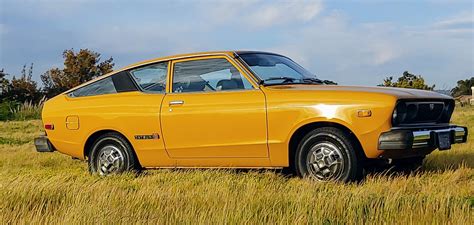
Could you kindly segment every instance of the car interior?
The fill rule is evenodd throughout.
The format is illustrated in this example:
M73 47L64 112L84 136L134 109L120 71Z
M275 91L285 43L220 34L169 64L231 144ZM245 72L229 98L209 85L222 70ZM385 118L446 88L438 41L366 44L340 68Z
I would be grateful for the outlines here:
M232 90L245 89L240 72L224 59L212 59L208 60L200 60L185 62L180 65L176 63L174 73L173 92L194 92L219 91ZM202 65L195 65L198 63ZM210 62L215 61L217 62Z

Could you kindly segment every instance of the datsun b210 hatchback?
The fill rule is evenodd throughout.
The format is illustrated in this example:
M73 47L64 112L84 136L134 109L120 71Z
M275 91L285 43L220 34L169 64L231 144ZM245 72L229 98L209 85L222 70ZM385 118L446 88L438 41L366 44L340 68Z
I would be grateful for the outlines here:
M446 150L453 144L466 142L468 128L449 124L455 105L453 98L434 92L408 89L327 85L289 58L278 54L263 52L241 51L226 51L189 54L160 58L136 64L103 76L72 89L45 102L42 114L45 135L34 140L38 152L58 151L76 158L87 160L91 172L106 175L147 168L205 167L252 168L284 168L301 176L321 180L354 181L362 178L364 167L374 161L388 161L401 164L421 164L424 157L435 149Z

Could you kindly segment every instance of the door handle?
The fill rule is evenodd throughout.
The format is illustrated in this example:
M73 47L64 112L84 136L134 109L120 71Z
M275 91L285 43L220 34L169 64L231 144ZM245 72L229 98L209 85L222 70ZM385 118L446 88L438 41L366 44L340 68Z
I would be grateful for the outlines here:
M183 105L184 103L184 101L182 100L176 100L174 101L170 101L169 104L170 106L175 105Z

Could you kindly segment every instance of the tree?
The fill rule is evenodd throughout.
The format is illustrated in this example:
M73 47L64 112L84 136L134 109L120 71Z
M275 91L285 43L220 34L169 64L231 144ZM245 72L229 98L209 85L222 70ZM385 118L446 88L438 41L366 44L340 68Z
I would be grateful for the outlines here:
M64 69L53 68L41 75L41 79L44 85L44 90L49 98L76 86L112 71L114 65L112 57L101 62L100 54L88 49L80 49L78 53L75 53L73 49L63 51L64 65Z
M471 79L461 80L457 81L457 86L451 90L451 93L453 97L457 97L463 95L472 95L472 91L471 87L473 87L474 85L474 77L469 78Z
M6 90L4 94L5 98L10 101L23 103L24 102L33 102L35 103L39 101L41 97L41 93L37 87L37 83L32 79L33 71L33 64L31 64L27 73L26 65L24 65L19 78L13 77L11 81L7 85Z
M433 90L435 86L436 85L429 86L425 84L424 78L420 75L416 75L412 74L407 71L405 71L402 76L398 78L399 79L395 82L394 83L393 78L392 76L388 77L384 80L383 84L378 85L381 86L390 87L409 88L416 89L429 90Z
M7 92L9 84L9 80L5 78L7 77L5 76L9 75L5 72L4 73L4 69L1 69L0 72L0 99L2 99L3 101L4 93L6 93Z

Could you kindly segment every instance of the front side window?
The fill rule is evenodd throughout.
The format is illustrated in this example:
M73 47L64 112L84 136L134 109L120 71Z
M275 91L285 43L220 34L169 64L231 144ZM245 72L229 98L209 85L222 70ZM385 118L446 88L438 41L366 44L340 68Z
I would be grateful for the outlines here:
M147 92L164 93L166 89L166 85L167 73L168 62L162 62L146 66L130 71L130 73L135 81L140 86L143 91Z
M75 90L70 93L69 94L70 97L75 97L92 96L97 95L108 94L117 93L113 82L111 77L107 77L107 78L102 79L83 87L79 88Z
M249 67L260 79L264 85L298 83L313 83L320 84L323 82L299 65L290 59L286 57L278 55L265 53L244 53L239 55L245 62Z
M213 59L206 59L178 62L174 64L173 83L173 93L188 92L201 92L224 91L239 90L254 89L248 81L230 62L223 58L217 58Z

